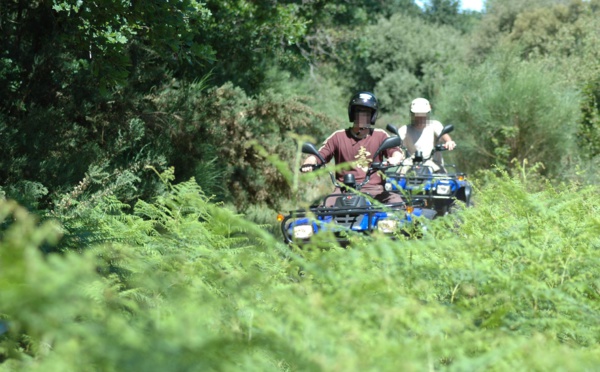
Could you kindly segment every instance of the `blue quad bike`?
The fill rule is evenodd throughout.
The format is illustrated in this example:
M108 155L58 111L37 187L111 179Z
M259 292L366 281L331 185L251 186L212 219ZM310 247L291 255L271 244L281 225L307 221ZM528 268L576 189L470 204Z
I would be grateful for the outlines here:
M351 234L356 233L368 234L379 232L395 238L394 232L401 232L409 237L419 227L416 217L422 216L429 219L433 219L435 213L415 205L407 206L406 202L389 204L373 203L370 197L360 192L361 188L368 183L371 175L378 171L384 171L391 166L385 163L373 162L369 166L365 180L357 185L353 174L346 175L343 184L337 182L334 174L330 172L332 182L335 187L339 187L342 192L328 195L319 202L306 209L299 209L291 212L286 216L280 215L281 229L285 243L302 245L307 243L317 235L326 231L332 232L338 244L342 246L348 245ZM390 148L400 146L401 142L400 137L388 137L378 149L372 159L376 159L381 152ZM313 170L325 166L325 161L313 144L305 143L302 148L303 153L316 156L320 161L319 165L314 165ZM333 206L327 207L328 201L334 199Z
M426 157L419 151L406 158L405 162L395 169L387 169L386 174L386 182L385 187L387 191L398 192L413 200L421 200L424 205L436 212L435 217L440 217L452 213L458 208L457 203L461 202L467 207L472 206L472 187L465 173L459 172L454 164L445 165L439 169L434 169L429 161L433 158L435 153L447 150L443 145L436 145L433 151ZM453 125L446 125L439 136L438 140L445 134L454 131ZM392 125L388 125L387 130L398 135L397 129Z

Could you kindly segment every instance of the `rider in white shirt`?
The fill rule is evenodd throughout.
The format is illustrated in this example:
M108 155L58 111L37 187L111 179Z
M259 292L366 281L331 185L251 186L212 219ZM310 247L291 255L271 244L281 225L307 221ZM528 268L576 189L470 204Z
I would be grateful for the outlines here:
M457 145L451 138L449 134L444 134L440 139L439 136L443 129L443 125L439 121L429 119L431 108L430 102L424 98L417 98L412 101L410 109L411 120L411 124L403 126L399 129L399 135L403 142L404 147L408 150L409 155L403 163L404 166L399 169L399 173L406 173L412 164L411 157L419 150L425 158L429 157L435 146L438 139L444 142L445 147L449 150L453 150ZM443 160L440 153L436 153L433 159L428 160L425 165L430 167L435 172L444 172L443 165Z

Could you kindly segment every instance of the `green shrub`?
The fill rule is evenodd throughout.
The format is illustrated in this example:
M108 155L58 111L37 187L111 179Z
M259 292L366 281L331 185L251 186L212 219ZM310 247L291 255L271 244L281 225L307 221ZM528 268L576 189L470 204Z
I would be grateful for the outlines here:
M572 166L570 159L577 154L575 138L578 118L578 96L573 86L565 83L560 76L547 68L544 63L519 61L512 52L503 51L494 55L481 65L474 68L464 68L452 76L446 87L440 92L436 105L436 114L446 124L455 124L455 131L452 135L459 145L450 155L467 172L499 166L509 168L527 161L531 164L543 163L546 175L557 176L567 167Z

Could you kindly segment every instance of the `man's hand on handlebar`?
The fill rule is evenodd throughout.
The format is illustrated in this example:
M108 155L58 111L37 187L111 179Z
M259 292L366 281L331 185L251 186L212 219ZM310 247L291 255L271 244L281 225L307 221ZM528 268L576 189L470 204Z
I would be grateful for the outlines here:
M300 169L300 171L304 173L313 171L313 170L317 168L319 166L316 164L303 164Z
M451 151L456 147L456 143L452 140L445 142L444 146L447 150Z
M390 158L387 159L387 162L386 166L396 166L400 164L401 164L405 157L404 153L403 153L399 151L395 151Z
M300 170L303 173L310 172L319 167L317 158L312 155L305 159L305 160L303 164L301 165Z

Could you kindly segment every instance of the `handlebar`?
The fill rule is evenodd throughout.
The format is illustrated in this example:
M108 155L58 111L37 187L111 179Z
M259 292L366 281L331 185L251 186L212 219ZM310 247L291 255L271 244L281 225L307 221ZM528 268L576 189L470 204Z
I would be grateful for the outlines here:
M367 173L373 173L376 171L384 171L390 168L396 167L397 166L401 164L396 165L392 165L387 161L383 161L385 162L376 162L372 163Z
M398 165L391 165L389 162L385 161L383 162L373 162L369 167L366 173L365 179L360 184L356 184L356 190L360 190L362 187L368 183L372 174L378 171L384 171ZM345 185L337 180L333 172L330 172L331 179L334 186L343 189ZM312 171L323 167L326 164L307 164L300 167L300 171L306 167L310 167Z
M311 171L321 168L325 164L305 164L307 165L302 165L299 170L302 172L302 169L306 167L310 167L311 169Z
M360 190L362 187L368 183L372 174L378 171L383 171L396 166L390 164L386 161L382 162L375 162L371 163L366 173L365 179L361 183L356 185L356 190ZM338 183L337 181L333 183L336 187L340 187L339 181ZM333 174L332 176L332 180L334 180Z
M448 150L445 144L437 144L439 145L435 145L429 156L425 157L420 152L416 152L416 153L406 157L401 164L402 165L403 165L405 161L410 159L413 163L419 163L417 164L423 163L429 160L433 157L436 152L446 151Z

